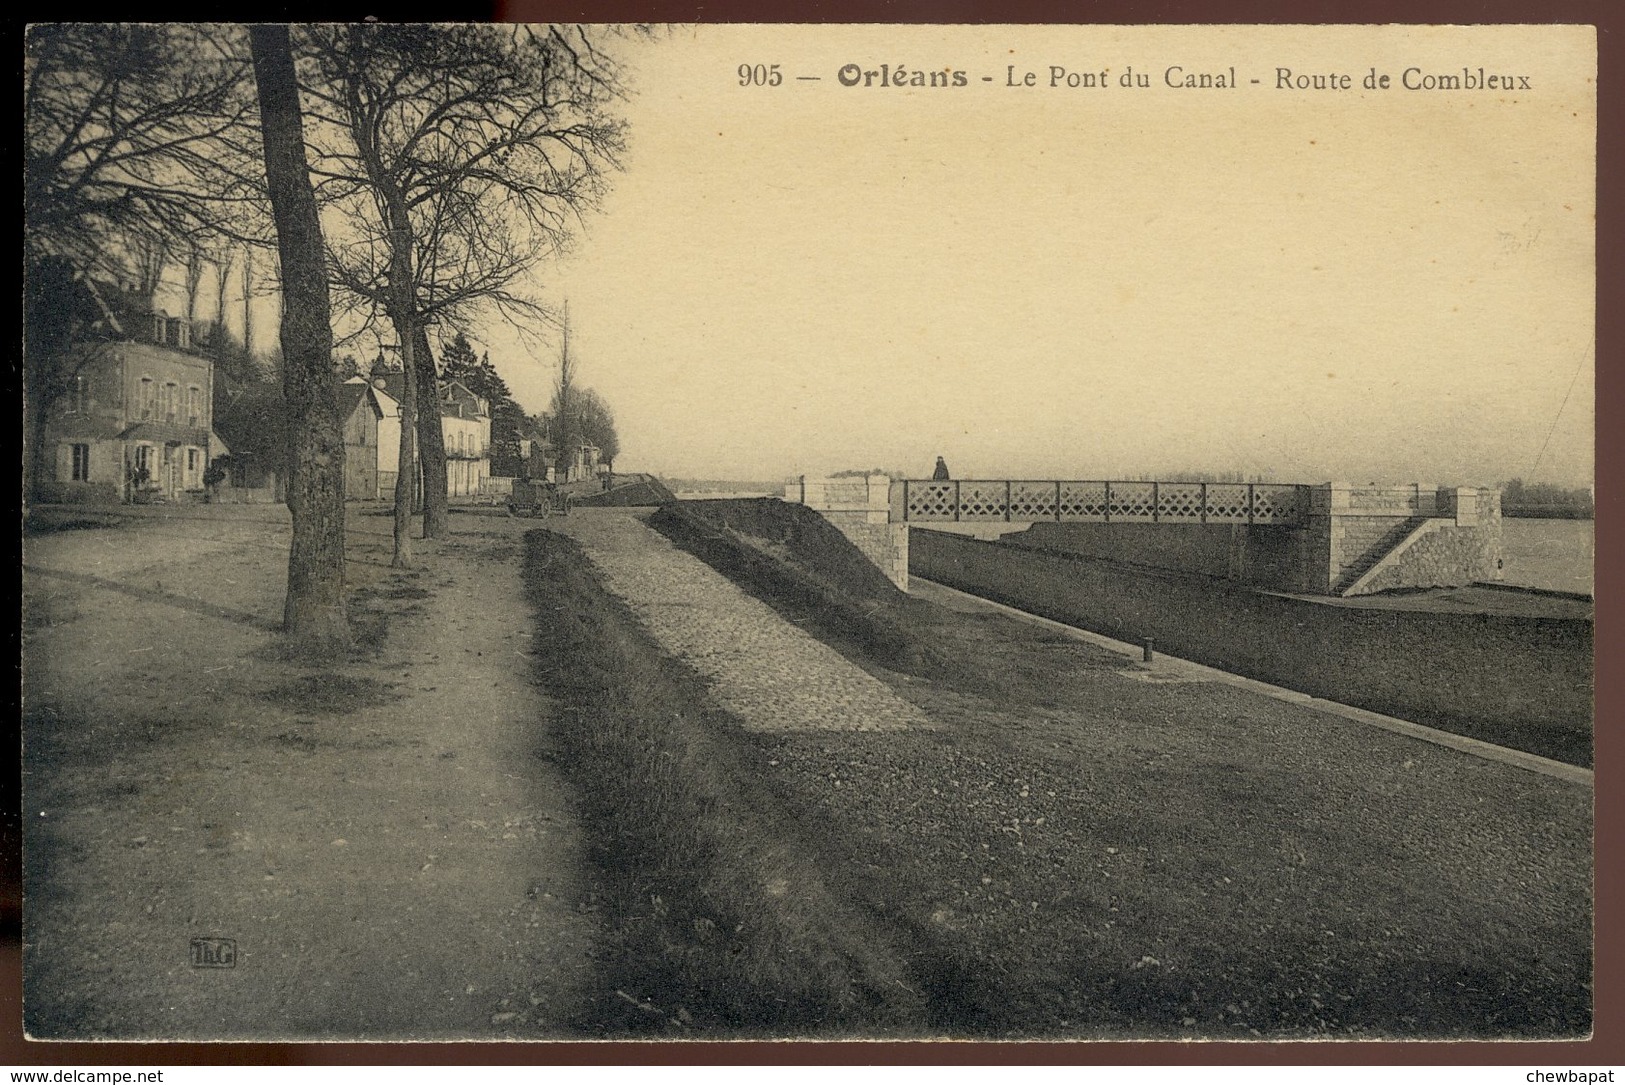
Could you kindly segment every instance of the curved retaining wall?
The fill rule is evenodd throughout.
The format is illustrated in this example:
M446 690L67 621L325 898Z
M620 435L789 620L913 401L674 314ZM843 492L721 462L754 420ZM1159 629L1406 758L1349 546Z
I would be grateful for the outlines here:
M1353 608L1273 595L1215 580L1026 549L917 528L910 533L909 564L912 573L1086 629L1135 643L1149 637L1171 654L1311 694L1575 764L1591 765L1592 622L1586 619Z

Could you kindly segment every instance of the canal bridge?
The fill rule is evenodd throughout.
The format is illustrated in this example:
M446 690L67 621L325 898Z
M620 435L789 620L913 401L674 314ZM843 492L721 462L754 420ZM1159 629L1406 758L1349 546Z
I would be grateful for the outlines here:
M786 487L784 498L820 511L899 585L907 585L909 532L913 530L942 531L1010 545L1072 553L1083 557L1216 577L1277 591L1331 595L1354 595L1406 587L1450 586L1500 579L1500 492L1489 489L1430 485L1356 486L1344 483L1204 482L1173 480L892 479L873 475L858 478L796 479Z

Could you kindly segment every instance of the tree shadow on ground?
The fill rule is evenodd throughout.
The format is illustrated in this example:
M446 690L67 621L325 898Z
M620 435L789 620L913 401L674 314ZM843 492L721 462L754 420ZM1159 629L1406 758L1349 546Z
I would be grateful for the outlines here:
M199 599L175 594L161 589L140 587L101 577L25 565L22 569L28 574L61 580L114 592L138 599L245 625L260 631L273 632L281 631L281 623L258 614L218 605Z

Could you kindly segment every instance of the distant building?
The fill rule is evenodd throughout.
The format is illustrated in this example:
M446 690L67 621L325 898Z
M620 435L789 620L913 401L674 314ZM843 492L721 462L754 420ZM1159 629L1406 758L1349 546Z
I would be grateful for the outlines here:
M339 386L339 398L346 452L344 489L346 498L352 500L372 500L392 498L397 477L401 421L399 403L381 388L364 378L354 377Z
M476 395L458 380L439 381L437 391L447 463L447 487L449 496L474 496L480 494L482 481L490 475L491 408L488 401ZM380 354L370 373L370 384L393 404L398 418L405 385L404 371L386 366ZM380 489L386 494L393 491L394 467L385 472L380 465ZM390 477L387 485L382 478L385 473ZM400 440L397 426L395 440Z
M562 481L573 482L592 480L609 468L599 461L600 450L592 444L584 442L568 447L558 464L558 473Z
M441 381L439 390L442 425L447 459L447 486L449 496L473 496L480 494L482 481L490 475L491 410L488 401L474 394L458 380Z
M555 453L545 416L541 423L529 423L519 433L518 439L520 454L520 477L535 480L554 481L556 472Z

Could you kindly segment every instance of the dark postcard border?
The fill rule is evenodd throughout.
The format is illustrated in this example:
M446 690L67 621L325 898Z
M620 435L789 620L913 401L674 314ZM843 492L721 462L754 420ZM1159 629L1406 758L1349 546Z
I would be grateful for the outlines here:
M20 841L15 829L20 766L7 775L12 795L0 845L0 1061L21 1065L700 1065L1506 1065L1548 1069L1625 1064L1625 833L1625 796L1611 783L1625 761L1625 677L1608 665L1625 650L1618 601L1625 574L1617 540L1625 507L1617 492L1625 481L1625 431L1610 421L1625 404L1625 274L1625 197L1620 188L1625 169L1625 8L1598 0L1562 0L1541 4L1511 0L1370 0L1366 2L1234 0L1099 0L1086 4L1039 0L807 0L574 0L568 3L509 0L484 7L485 18L502 21L872 23L1248 24L1398 23L1402 24L1581 23L1598 27L1598 144L1596 442L1596 694L1595 1033L1585 1042L1002 1043L648 1042L501 1044L164 1044L29 1042L21 1036L21 951L15 903L20 900ZM271 20L361 18L466 20L480 16L482 8L434 5L249 4L237 11L242 18ZM73 10L76 18L165 19L219 17L165 5L161 9Z

